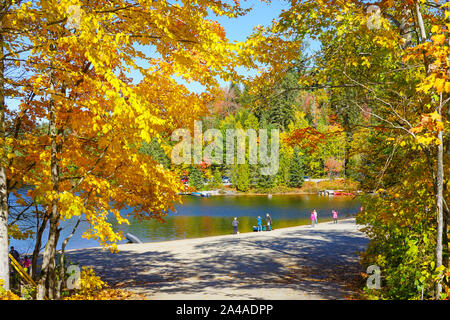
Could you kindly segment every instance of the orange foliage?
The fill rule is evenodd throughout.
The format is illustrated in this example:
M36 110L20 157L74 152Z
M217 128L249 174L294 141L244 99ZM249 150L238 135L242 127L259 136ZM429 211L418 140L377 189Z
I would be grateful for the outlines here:
M297 146L303 149L308 151L306 152L312 153L317 150L320 144L324 142L326 138L325 135L318 131L312 127L309 127L301 129L296 129L286 137L284 141L287 145L292 147Z

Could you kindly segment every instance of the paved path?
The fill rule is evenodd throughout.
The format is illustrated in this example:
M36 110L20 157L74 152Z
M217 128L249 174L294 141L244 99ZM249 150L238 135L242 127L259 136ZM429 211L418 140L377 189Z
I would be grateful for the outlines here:
M358 228L353 218L334 224L330 222L321 223L314 228L310 226L303 226L279 229L270 232L250 233L154 243L119 245L119 253L114 254L97 248L81 249L68 252L68 258L85 266L92 266L109 284L144 294L150 299L193 299L197 300L212 299L343 299L352 293L347 284L355 279L360 271L358 253L364 250L368 241Z

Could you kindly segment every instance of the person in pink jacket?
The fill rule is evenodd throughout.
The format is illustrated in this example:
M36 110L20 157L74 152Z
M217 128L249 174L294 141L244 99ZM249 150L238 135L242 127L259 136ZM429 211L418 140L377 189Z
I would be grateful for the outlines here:
M314 209L311 213L311 218L310 216L311 222L311 226L313 227L315 226L316 218L315 210Z
M337 224L338 214L338 212L334 210L332 210L332 216L334 221L333 223Z

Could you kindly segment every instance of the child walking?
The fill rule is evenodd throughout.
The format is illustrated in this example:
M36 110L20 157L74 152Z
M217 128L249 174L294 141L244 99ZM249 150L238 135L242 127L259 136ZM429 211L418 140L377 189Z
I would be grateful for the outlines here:
M258 215L257 222L258 232L262 232L263 231L262 222L262 218L259 216Z
M338 212L334 210L332 210L333 223L336 224L337 224L338 214Z
M310 216L311 222L311 227L314 227L316 219L316 217L314 213L315 210L311 212L311 218Z

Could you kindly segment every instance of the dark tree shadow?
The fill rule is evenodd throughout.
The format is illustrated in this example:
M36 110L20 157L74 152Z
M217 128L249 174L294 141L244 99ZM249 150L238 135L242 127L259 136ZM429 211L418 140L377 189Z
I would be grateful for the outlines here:
M218 291L225 289L222 293L231 299L262 299L258 293L265 290L287 288L325 299L342 299L352 291L348 286L360 274L359 253L365 249L368 241L362 233L339 230L325 230L307 228L300 230L287 231L276 237L267 237L257 235L250 237L229 236L210 240L204 243L191 246L192 254L188 255L170 251L155 250L138 253L126 249L114 254L97 248L84 249L68 252L69 259L82 265L91 266L110 284L117 287L123 287L146 293L150 296L156 292L169 294L184 293L182 294L196 293L208 288L213 288ZM242 290L252 290L250 296L242 297ZM355 223L352 219L340 223Z

